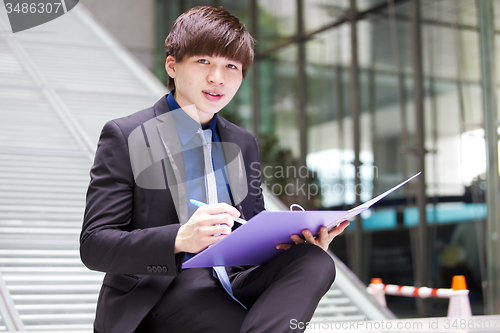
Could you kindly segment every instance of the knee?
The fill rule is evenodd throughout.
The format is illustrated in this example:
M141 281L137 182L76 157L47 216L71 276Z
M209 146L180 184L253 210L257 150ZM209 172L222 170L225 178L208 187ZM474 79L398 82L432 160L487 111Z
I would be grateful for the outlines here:
M330 288L334 281L336 276L336 271L335 264L332 257L327 252L315 245L306 243L295 246L296 250L301 253L300 258L300 267L308 277L310 279L319 286L323 286L326 288L325 292Z
M335 262L332 257L325 251L318 246L311 244L304 244L307 249L307 261L309 264L309 268L318 272L322 272L322 275L331 277L332 284L335 278L336 274Z

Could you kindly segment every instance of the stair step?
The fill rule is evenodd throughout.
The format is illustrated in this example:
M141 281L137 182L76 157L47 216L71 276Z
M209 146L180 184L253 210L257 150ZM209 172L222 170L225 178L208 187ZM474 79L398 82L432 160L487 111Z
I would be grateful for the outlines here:
M69 324L47 325L30 325L24 324L26 331L59 331L77 333L87 333L91 332L93 327L92 323L87 324ZM83 332L76 332L81 331Z
M79 243L79 235L39 235L34 240L33 235L15 234L10 234L8 235L0 235L0 246L3 248L17 248L21 247L34 249L39 248L68 249L73 248L78 249Z
M1 170L4 168L0 168L0 183L8 183L7 180L11 179L13 183L14 182L29 180L31 182L46 181L50 181L56 184L61 183L73 183L88 182L89 176L84 173L80 172L76 172L68 174L57 169L51 171L51 173L45 172L42 173L37 171L32 173L28 172L23 173L19 172L15 172L6 170Z
M0 178L0 185L32 185L48 187L56 186L57 187L70 188L75 187L80 189L88 187L88 181L82 177L82 179L70 180L63 180L41 179L34 179L14 178L16 179L8 178Z
M61 200L67 202L74 202L72 201L84 203L85 197L85 193L80 192L76 193L70 193L66 192L62 193L47 192L41 197L39 193L28 191L19 192L15 191L9 192L0 192L0 200L12 199L25 200L43 200L41 199L50 200Z
M10 285L18 284L28 282L35 283L39 284L48 282L52 283L65 282L84 282L95 283L95 282L102 283L103 277L99 275L84 275L86 276L78 275L38 275L34 276L30 275L11 275L3 274L3 278L6 282L10 282Z
M54 183L53 186L41 185L35 185L31 183L15 184L4 184L0 182L0 192L9 193L36 193L40 195L44 195L52 193L55 193L59 195L67 193L70 194L77 194L81 195L84 194L85 190L82 191L82 187L79 186L75 187L67 187L57 186L56 187Z
M52 285L44 284L42 289L40 285L7 285L8 289L12 294L16 294L29 292L31 293L36 292L42 294L57 293L66 293L70 291L87 291L98 292L101 286L101 282L97 284L60 284Z
M77 222L67 221L41 220L0 220L0 227L17 227L21 228L25 227L32 228L49 228L51 227L60 228L60 227L80 229L83 219Z
M336 288L337 287L332 287L332 289L331 289L326 293L324 297L328 298L333 297L338 297L343 295L342 291Z
M35 266L52 265L82 265L80 258L0 258L0 265L31 265ZM1 227L0 230L1 233Z
M64 228L16 228L0 227L0 234L10 234L8 233L15 234L19 233L26 234L47 234L51 235L60 234L64 234L68 235L75 234L80 234L81 230L76 229Z
M16 308L20 313L25 313L31 311L38 311L42 312L47 311L79 311L85 310L85 312L90 311L95 311L96 304L92 303L85 303L63 304L41 303L35 304L25 304L17 305Z
M349 298L338 298L324 297L324 299L323 297L319 303L319 306L338 305L352 304Z
M59 267L50 267L46 266L34 267L33 266L23 267L16 266L10 267L0 267L0 272L5 275L12 273L21 273L38 274L43 273L66 274L75 274L88 276L89 275L95 275L99 274L103 277L104 273L92 271L82 265L81 267L72 266L66 267L65 266Z
M359 309L355 306L329 306L327 307L318 307L315 312L315 314L322 315L327 314L344 313L348 313L359 312Z
M45 206L23 205L0 205L0 213L7 212L16 212L25 213L40 212L46 214L47 212L68 214L66 213L83 213L83 204L81 207L77 207L55 206L56 207L49 206Z
M352 315L336 314L334 315L330 315L324 318L315 315L311 321L313 323L325 323L325 320L329 322L351 322L355 321L366 320L366 317L363 315Z
M68 256L73 257L79 257L79 250L47 250L43 249L39 250L31 250L21 249L17 250L9 249L8 250L4 249L0 249L0 257L4 257L29 256L33 256L64 257Z
M84 199L74 200L68 199L64 199L56 198L58 199L46 198L39 199L29 198L17 198L14 197L10 198L0 198L0 206L23 207L31 206L38 207L44 207L44 209L39 212L43 213L47 211L55 211L57 208L62 207L73 209L77 212L83 213L85 209L85 203Z
M68 321L74 322L83 319L94 319L95 314L91 313L76 313L72 314L60 313L54 314L36 314L20 315L21 319L28 325L30 324L26 322L33 321L41 322L46 321L50 321L54 322L55 321L59 322Z
M20 294L10 295L17 307L17 304L25 304L28 302L34 302L38 303L47 302L63 302L74 303L84 301L93 302L97 302L98 294L67 294L52 294L48 295L34 294Z

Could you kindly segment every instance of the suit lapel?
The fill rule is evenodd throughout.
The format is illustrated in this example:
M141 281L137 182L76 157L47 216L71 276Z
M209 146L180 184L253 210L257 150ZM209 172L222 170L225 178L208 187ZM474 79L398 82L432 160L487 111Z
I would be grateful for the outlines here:
M157 152L158 156L155 156L155 160L165 159L166 164L164 167L169 189L170 189L179 220L180 224L186 223L188 219L188 198L185 168L181 145L173 116L169 109L165 97L155 105L156 118L145 128L148 136L151 147L153 152Z
M180 143L175 126L175 122L171 121L167 121L157 126L158 135L160 136L163 146L164 147L174 175L175 179L168 179L169 187L172 192L177 194L175 197L179 200L174 200L179 218L180 224L185 224L188 220L188 199L187 186L184 162L182 151ZM167 173L167 179L168 177L168 171Z
M217 128L221 138L228 180L234 204L237 206L247 197L248 191L248 185L244 162L240 146L241 144L238 140L238 138L228 127L225 119L219 116L217 123Z

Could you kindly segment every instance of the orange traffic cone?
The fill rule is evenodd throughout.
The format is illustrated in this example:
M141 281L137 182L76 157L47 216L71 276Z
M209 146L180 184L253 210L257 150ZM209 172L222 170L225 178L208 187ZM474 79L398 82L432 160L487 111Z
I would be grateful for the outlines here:
M376 299L378 303L385 307L387 306L386 304L385 293L383 289L384 287L382 280L383 279L377 278L372 278L370 283L367 289L368 293L370 293Z
M458 275L453 277L452 284L453 293L450 298L449 306L448 311L448 317L468 317L472 316L469 298L469 290L467 290L465 278L463 275Z

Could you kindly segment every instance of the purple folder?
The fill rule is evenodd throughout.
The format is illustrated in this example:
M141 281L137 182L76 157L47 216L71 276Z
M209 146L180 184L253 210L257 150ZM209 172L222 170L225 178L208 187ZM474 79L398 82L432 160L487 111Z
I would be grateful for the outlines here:
M258 214L224 238L185 262L182 268L188 268L222 266L234 266L259 265L268 261L283 251L275 249L278 243L291 243L290 235L295 234L301 235L302 230L308 229L315 235L323 225L332 228L342 222L359 214L389 194L419 175L419 173L389 190L365 203L348 211L264 211Z

